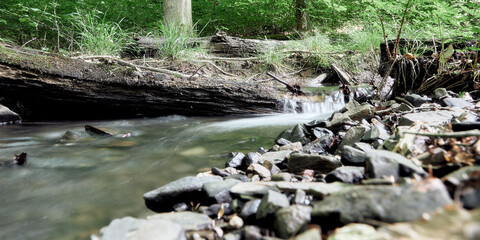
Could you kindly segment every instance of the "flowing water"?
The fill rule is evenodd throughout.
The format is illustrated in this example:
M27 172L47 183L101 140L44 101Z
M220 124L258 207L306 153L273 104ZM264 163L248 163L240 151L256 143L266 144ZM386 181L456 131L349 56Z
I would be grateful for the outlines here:
M88 239L90 235L115 218L126 216L143 217L152 213L144 205L142 197L144 193L184 176L197 174L198 169L212 166L223 167L227 153L234 151L250 152L260 147L270 148L274 138L287 127L317 119L326 119L333 111L343 107L342 96L335 99L327 97L325 102L304 104L301 106L291 99L286 99L286 113L282 114L225 118L188 118L180 116L172 116L150 119L84 122L46 122L4 126L0 127L0 239L18 240L33 239ZM85 134L83 128L86 123L112 132L117 137L96 137ZM19 167L11 165L13 154L28 152L28 165ZM61 136L68 130L81 134L74 140L60 141ZM306 113L298 114L300 107ZM130 137L121 137L127 133Z

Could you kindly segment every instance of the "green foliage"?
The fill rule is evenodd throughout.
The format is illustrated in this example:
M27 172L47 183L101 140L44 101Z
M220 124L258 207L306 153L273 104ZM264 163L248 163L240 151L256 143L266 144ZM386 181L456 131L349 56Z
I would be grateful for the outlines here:
M189 31L185 29L181 26L176 26L166 25L162 23L158 23L159 27L154 31L153 35L161 40L158 46L158 57L164 57L176 59L189 59L194 57L198 53L199 55L201 51L199 46L193 46L193 41L190 40L197 37L194 31Z

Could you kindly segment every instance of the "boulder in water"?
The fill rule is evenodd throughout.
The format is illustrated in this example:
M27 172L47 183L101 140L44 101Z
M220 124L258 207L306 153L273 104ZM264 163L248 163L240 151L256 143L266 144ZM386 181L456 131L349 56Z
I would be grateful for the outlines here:
M12 111L8 108L0 104L0 125L5 124L11 124L20 123L22 119L21 118L18 114Z

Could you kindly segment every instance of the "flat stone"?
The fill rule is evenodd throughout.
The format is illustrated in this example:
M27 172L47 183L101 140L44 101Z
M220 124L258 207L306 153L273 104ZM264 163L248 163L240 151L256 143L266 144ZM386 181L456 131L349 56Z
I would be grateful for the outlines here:
M250 182L242 182L233 186L230 190L231 193L235 195L240 195L257 196L261 197L265 194L270 190L275 190L273 191L279 190L275 188L277 187L265 185L262 181L262 183Z
M288 198L283 194L276 191L269 190L263 197L259 206L258 209L256 216L257 219L261 219L266 217L271 214L273 214L279 209L284 207L288 207L290 205L289 202Z
M385 140L391 137L387 129L382 125L374 125L363 135L362 140L369 141L373 141L381 139L381 140Z
M416 165L410 160L397 153L392 152L384 150L370 150L366 152L366 176L370 178L378 178L394 176L395 180L401 177L411 177L414 173L422 176L427 174L421 167Z
M159 236L161 236L162 240L186 240L185 231L180 224L172 222L167 220L161 219L153 219L149 220L140 225L138 229L131 234L131 235L123 239L134 240L139 240L158 239Z
M293 178L292 177L290 173L283 172L282 172L272 175L271 180L273 181L275 181L280 182L278 181L291 182L289 181Z
M441 100L442 104L442 105L451 107L466 108L473 108L475 105L472 103L465 100L461 98L458 98L448 97Z
M325 155L308 154L300 153L293 153L288 160L288 171L294 173L300 172L306 169L311 169L318 173L327 173L342 165L340 161L333 157Z
M312 218L316 218L319 223L326 222L330 224L336 223L340 225L356 222L361 223L369 219L373 219L389 223L417 220L425 213L429 213L435 210L453 202L450 197L443 183L438 179L429 179L423 181L417 182L411 185L399 186L354 186L332 194L321 201L314 203L314 208L312 212Z
M328 173L325 177L325 179L327 183L336 182L340 182L352 184L356 184L361 182L363 180L364 176L364 167L342 166Z
M139 219L131 217L124 217L120 219L115 219L110 222L108 226L104 227L99 231L99 235L100 239L105 240L124 240L128 239L128 235L137 230L140 226L147 221L144 219Z
M208 229L212 229L213 227L212 223L213 221L211 218L204 214L187 211L183 212L163 213L148 216L147 219L148 221L160 219L178 224L187 231L203 230Z
M18 114L12 111L8 108L0 104L0 125L5 124L11 124L20 123L22 119L21 118Z
M319 182L314 185L311 186L306 192L316 197L321 199L334 193L339 192L345 189L352 187L352 185L339 182L327 183L323 183Z
M274 215L274 219L273 224L275 231L281 238L288 238L292 237L302 229L306 229L307 225L310 221L310 215L313 208L309 206L295 205L279 209Z
M241 182L240 180L232 179L227 179L223 181L214 182L210 182L204 183L202 188L204 192L205 191L208 198L207 201L212 204L215 203L228 203L232 201L232 198L230 194L230 189L236 184Z
M146 206L153 211L158 212L172 211L174 205L180 202L188 202L188 203L192 201L196 202L204 198L202 190L203 184L209 182L216 182L223 181L222 177L216 176L208 176L206 177L185 177L175 181L167 184L161 187L146 193L143 196Z
M302 149L302 143L300 142L295 142L293 143L292 143L282 146L279 147L278 151L298 151Z
M281 169L275 165L272 161L268 160L265 160L262 165L270 171L272 175L276 174L281 173Z
M337 150L337 152L341 152L342 151L344 146L351 146L356 143L360 141L367 130L368 129L364 126L356 126L351 128L346 132L345 136L339 146Z
M364 104L347 111L345 114L347 114L350 119L356 121L356 120L369 119L373 117L374 115L374 113L375 107L369 104Z
M269 161L273 162L274 164L278 164L284 161L292 152L293 151L270 151L272 152L268 152L262 155L259 161L259 163L263 163L268 160Z
M425 112L411 113L403 115L399 122L399 126L410 126L415 122L419 122L427 125L436 126L442 126L450 122L453 117L458 117L465 111L457 109L457 110L453 109L451 110L447 110L429 111Z
M236 168L242 165L243 161L243 160L245 156L242 152L233 152L229 154L230 159L226 162L225 167L232 167Z
M246 172L249 173L258 174L261 178L270 180L269 179L271 178L271 174L270 170L263 166L262 165L253 163L254 164L249 165Z
M365 166L366 156L365 152L356 148L346 145L348 146L344 146L341 152L341 161L343 165L350 166Z

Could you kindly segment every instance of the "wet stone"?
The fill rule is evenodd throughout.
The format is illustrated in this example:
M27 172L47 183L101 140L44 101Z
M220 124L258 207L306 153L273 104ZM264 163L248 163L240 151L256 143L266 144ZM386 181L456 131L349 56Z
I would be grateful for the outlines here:
M0 104L0 125L5 124L17 123L21 122L22 119L21 118L18 114L12 111L8 108Z
M340 182L352 184L356 184L361 182L363 180L364 176L364 168L362 167L342 166L332 171L326 175L325 179L327 183L334 182Z
M75 140L80 138L81 136L81 134L76 132L70 131L66 131L65 134L64 133L60 139L61 142L66 142Z
M327 173L341 166L341 162L334 157L324 155L308 154L298 153L293 153L288 160L288 171L293 173L300 172L306 169L310 169L315 171L317 173Z
M172 211L174 205L180 202L186 202L197 201L204 198L203 194L201 191L204 183L211 182L216 182L223 181L222 177L216 176L209 176L207 177L185 177L165 185L152 191L145 193L143 196L146 206L150 209L156 212Z
M366 155L363 151L353 147L349 146L344 146L341 152L341 163L347 166L365 166Z
M204 183L202 188L206 193L208 199L206 200L210 203L228 203L232 201L232 198L230 194L230 189L236 184L241 182L241 181L234 179L227 179L223 181L213 182Z
M274 213L279 209L283 207L287 207L290 205L288 199L284 194L274 191L269 190L263 197L259 206L258 209L256 216L257 219L261 219L266 217L269 215Z
M417 174L421 176L426 175L426 172L420 167L416 165L410 160L397 153L392 152L384 150L370 150L366 152L367 159L366 160L366 176L370 178L379 178L393 176L396 180L400 177L406 177L413 176L413 174Z
M274 215L274 220L273 224L276 232L281 238L289 238L293 236L301 230L306 228L307 225L310 221L310 215L313 208L309 206L295 205L279 209Z
M421 218L423 213L429 213L452 202L444 185L439 179L429 179L411 185L403 186L355 186L332 194L321 201L314 203L314 208L312 212L312 217L319 223L327 223L335 225L341 225L356 222L362 223L368 219L373 219L389 223L408 221L415 220Z
M239 152L233 152L229 154L230 160L227 161L225 165L227 167L234 167L234 168L238 167L242 165L243 159L245 156L243 153Z

